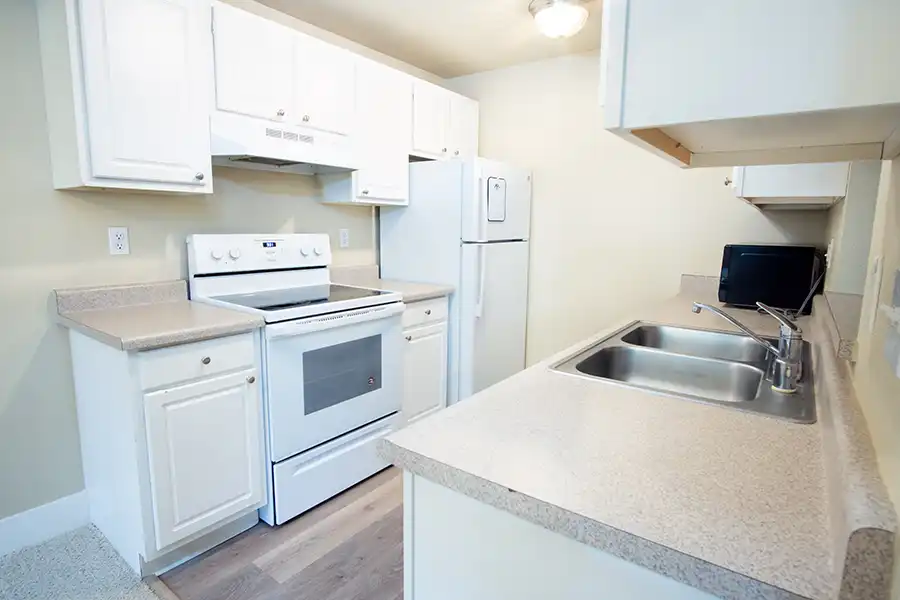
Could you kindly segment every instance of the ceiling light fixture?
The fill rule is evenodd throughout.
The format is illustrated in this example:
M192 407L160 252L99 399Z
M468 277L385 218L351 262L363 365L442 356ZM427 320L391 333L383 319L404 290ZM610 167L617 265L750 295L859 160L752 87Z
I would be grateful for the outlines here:
M532 0L529 5L529 9L535 20L536 25L542 34L551 38L564 38L573 36L583 28L587 20L589 13L588 9L584 6L586 0Z

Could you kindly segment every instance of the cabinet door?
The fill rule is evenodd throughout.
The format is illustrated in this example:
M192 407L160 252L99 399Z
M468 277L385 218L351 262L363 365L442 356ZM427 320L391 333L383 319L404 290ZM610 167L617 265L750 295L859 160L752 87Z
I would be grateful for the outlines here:
M294 109L289 120L294 123L324 131L346 135L351 133L354 124L355 74L354 57L346 51L306 35L296 34L294 46Z
M261 504L265 498L260 404L256 370L249 370L144 395L144 406L156 545L158 551L206 528Z
M209 3L195 0L81 0L80 25L91 173L94 177L197 185L203 186L211 183L208 106L208 69Z
M740 167L735 170L735 181L740 183L735 192L741 197L748 198L836 198L845 197L848 183L850 163L819 163L784 165L771 165Z
M409 143L412 125L412 80L403 73L372 63L366 63L359 66L357 81L357 106L359 126L356 132L358 151L361 155L362 168L354 173L354 194L358 199L407 203L409 195Z
M479 107L478 102L460 95L453 95L450 102L448 125L449 139L449 155L453 158L465 157L465 158L477 156L479 126Z
M213 25L215 72L215 106L219 110L277 121L291 119L293 49L294 33L289 29L257 16L221 3L215 3L214 8Z
M447 388L447 356L448 348L447 325L446 322L405 331L407 345L405 355L404 369L405 377L403 409L404 418L408 421L429 411L435 410L446 406Z
M414 83L413 95L413 125L412 148L414 152L438 158L446 157L449 151L447 126L449 117L450 92L428 82L417 80Z

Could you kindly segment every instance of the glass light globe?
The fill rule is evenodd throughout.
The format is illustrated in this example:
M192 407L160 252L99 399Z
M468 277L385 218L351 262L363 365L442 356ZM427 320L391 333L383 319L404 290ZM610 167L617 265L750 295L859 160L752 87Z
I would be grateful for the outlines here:
M588 9L576 0L551 0L542 2L533 2L530 8L534 16L536 25L542 34L551 38L564 38L573 36L583 28L587 20L589 13Z

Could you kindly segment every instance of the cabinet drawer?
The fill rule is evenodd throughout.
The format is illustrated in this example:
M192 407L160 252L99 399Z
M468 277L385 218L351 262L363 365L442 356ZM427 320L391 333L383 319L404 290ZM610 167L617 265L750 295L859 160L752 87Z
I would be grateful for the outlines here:
M252 367L255 363L255 348L252 333L243 334L144 352L138 355L141 388L145 390L235 370Z
M415 326L445 320L448 318L448 301L446 297L416 302L407 304L403 315L402 322L404 329Z

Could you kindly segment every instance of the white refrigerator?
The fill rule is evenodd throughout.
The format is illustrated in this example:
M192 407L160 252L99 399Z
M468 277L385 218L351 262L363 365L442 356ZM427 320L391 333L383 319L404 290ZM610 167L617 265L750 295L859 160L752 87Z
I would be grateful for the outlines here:
M485 159L474 159L414 163L410 165L410 201L408 207L382 208L380 214L380 263L382 278L453 285L455 291L450 300L448 379L448 403L459 401L523 369L525 364L525 344L532 181L530 171Z

